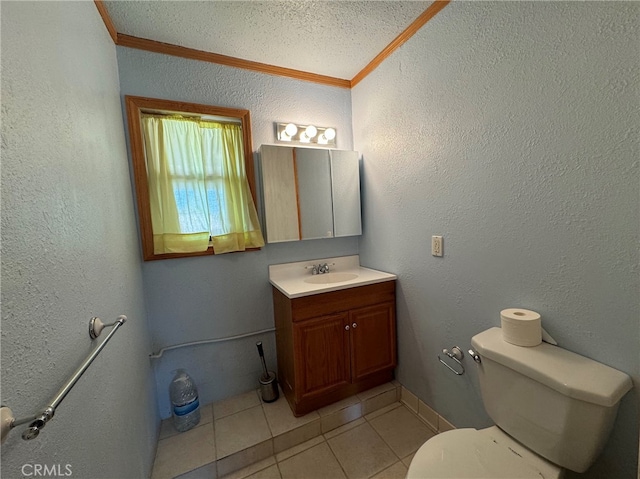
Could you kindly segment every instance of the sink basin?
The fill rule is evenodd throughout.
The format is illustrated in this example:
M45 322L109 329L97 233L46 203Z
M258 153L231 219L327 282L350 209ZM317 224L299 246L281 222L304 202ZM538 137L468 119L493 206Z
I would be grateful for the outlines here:
M293 299L379 283L396 280L398 276L388 273L359 266L359 255L351 255L351 256L309 259L305 261L275 265L269 265L269 281L273 287L289 299ZM325 263L333 268L329 273L312 275L310 269L314 266Z
M359 274L351 273L346 273L335 272L329 273L315 275L303 280L304 282L312 284L329 284L343 282L352 280L357 278Z

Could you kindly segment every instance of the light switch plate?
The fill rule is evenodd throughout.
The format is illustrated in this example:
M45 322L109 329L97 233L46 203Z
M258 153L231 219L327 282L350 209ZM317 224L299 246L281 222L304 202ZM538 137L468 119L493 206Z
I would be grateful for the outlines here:
M441 236L432 236L432 254L433 256L442 257L443 255L443 237Z

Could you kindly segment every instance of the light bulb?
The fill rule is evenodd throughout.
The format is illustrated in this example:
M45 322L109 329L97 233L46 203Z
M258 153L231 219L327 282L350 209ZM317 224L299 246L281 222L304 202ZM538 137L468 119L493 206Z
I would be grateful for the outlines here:
M336 136L336 130L332 128L327 128L324 132L324 137L329 141L333 140Z
M291 123L290 123L288 124L287 124L284 130L285 133L290 137L291 137L295 136L298 130L297 126L295 124Z
M317 129L315 126L311 125L308 125L305 131L306 136L310 139L314 138L315 137L317 133Z

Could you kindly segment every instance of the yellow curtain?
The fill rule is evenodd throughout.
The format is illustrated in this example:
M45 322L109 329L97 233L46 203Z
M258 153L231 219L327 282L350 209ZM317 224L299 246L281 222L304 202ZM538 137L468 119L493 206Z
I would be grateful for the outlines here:
M142 115L145 144L155 253L184 253L206 251L211 237L215 254L241 250L264 245L255 207L246 178L242 145L242 131L240 125L229 125L213 122L203 122L193 119Z
M264 240L261 232L257 214L247 179L244 159L242 130L240 125L201 122L203 141L203 154L211 223L211 233L214 252L217 254L264 246Z
M209 228L207 198L204 186L204 174L201 156L201 140L198 125L192 121L176 119L166 119L144 115L142 119L144 133L154 244L154 253L182 253L206 251L209 243Z

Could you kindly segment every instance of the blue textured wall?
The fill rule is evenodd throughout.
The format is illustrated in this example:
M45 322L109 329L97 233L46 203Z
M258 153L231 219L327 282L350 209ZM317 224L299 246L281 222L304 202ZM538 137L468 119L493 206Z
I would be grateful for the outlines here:
M152 372L147 356L150 345L142 284L142 276L121 113L115 47L93 2L2 2L2 258L2 403L10 406L17 417L23 417L42 409L92 350L87 324L94 314L111 323L121 313L130 317L72 390L37 439L26 442L19 437L25 426L16 428L2 447L2 477L15 478L34 474L33 464L77 477L94 478L141 478L149 475L154 454L158 423Z
M639 5L634 3L530 2L452 2L352 91L354 147L363 153L364 234L360 246L361 262L399 275L398 299L399 381L458 427L489 425L482 407L472 360L464 359L469 374L457 378L437 362L436 353L457 344L465 350L474 334L499 324L499 311L512 306L540 311L544 326L562 346L629 373L640 387L638 274L639 176ZM638 395L635 389L624 400L606 453L585 477L635 477L638 451ZM430 236L444 235L444 258L430 255Z
M154 349L183 342L231 336L274 327L271 289L268 279L268 264L353 254L357 253L358 237L325 240L316 240L268 245L260 251L183 259L147 262L143 265L145 294ZM126 48L118 47L121 95L135 95L246 109L251 111L253 146L256 152L261 144L274 143L274 121L310 122L338 128L338 148L352 150L351 103L349 90L272 76L218 65ZM162 417L170 416L168 386L175 368L184 367L193 375L204 403L235 395L257 387L261 368L255 345L256 340L263 340L268 363L273 370L276 366L274 332L263 335L226 343L218 343L170 351L154 362L156 374L158 403Z
M2 399L18 416L39 408L87 353L86 324L91 314L110 319L123 312L131 318L67 399L38 440L25 444L15 431L3 449L2 475L17 476L23 463L71 464L76 476L137 477L147 476L157 430L147 354L169 344L254 331L273 326L267 264L360 253L364 264L398 273L399 380L456 425L481 427L489 423L481 405L472 364L468 375L457 379L438 364L435 355L443 346L468 345L471 335L499 323L499 310L513 305L537 310L561 345L639 377L638 236L638 6L631 3L452 3L350 93L344 90L124 48L115 51L93 4L4 2L2 6L2 244ZM340 149L359 149L364 155L364 237L271 245L258 252L145 263L141 268L118 100L118 67L121 93L245 108L252 111L254 149L273 140L273 121L310 121L338 127ZM153 364L161 416L169 415L166 391L172 369L185 366L197 380L205 403L255 388L260 367L253 342L261 338L275 367L273 334L259 338L170 352ZM637 393L626 396L608 448L587 477L634 477L638 447ZM444 259L429 256L432 234L444 235Z

